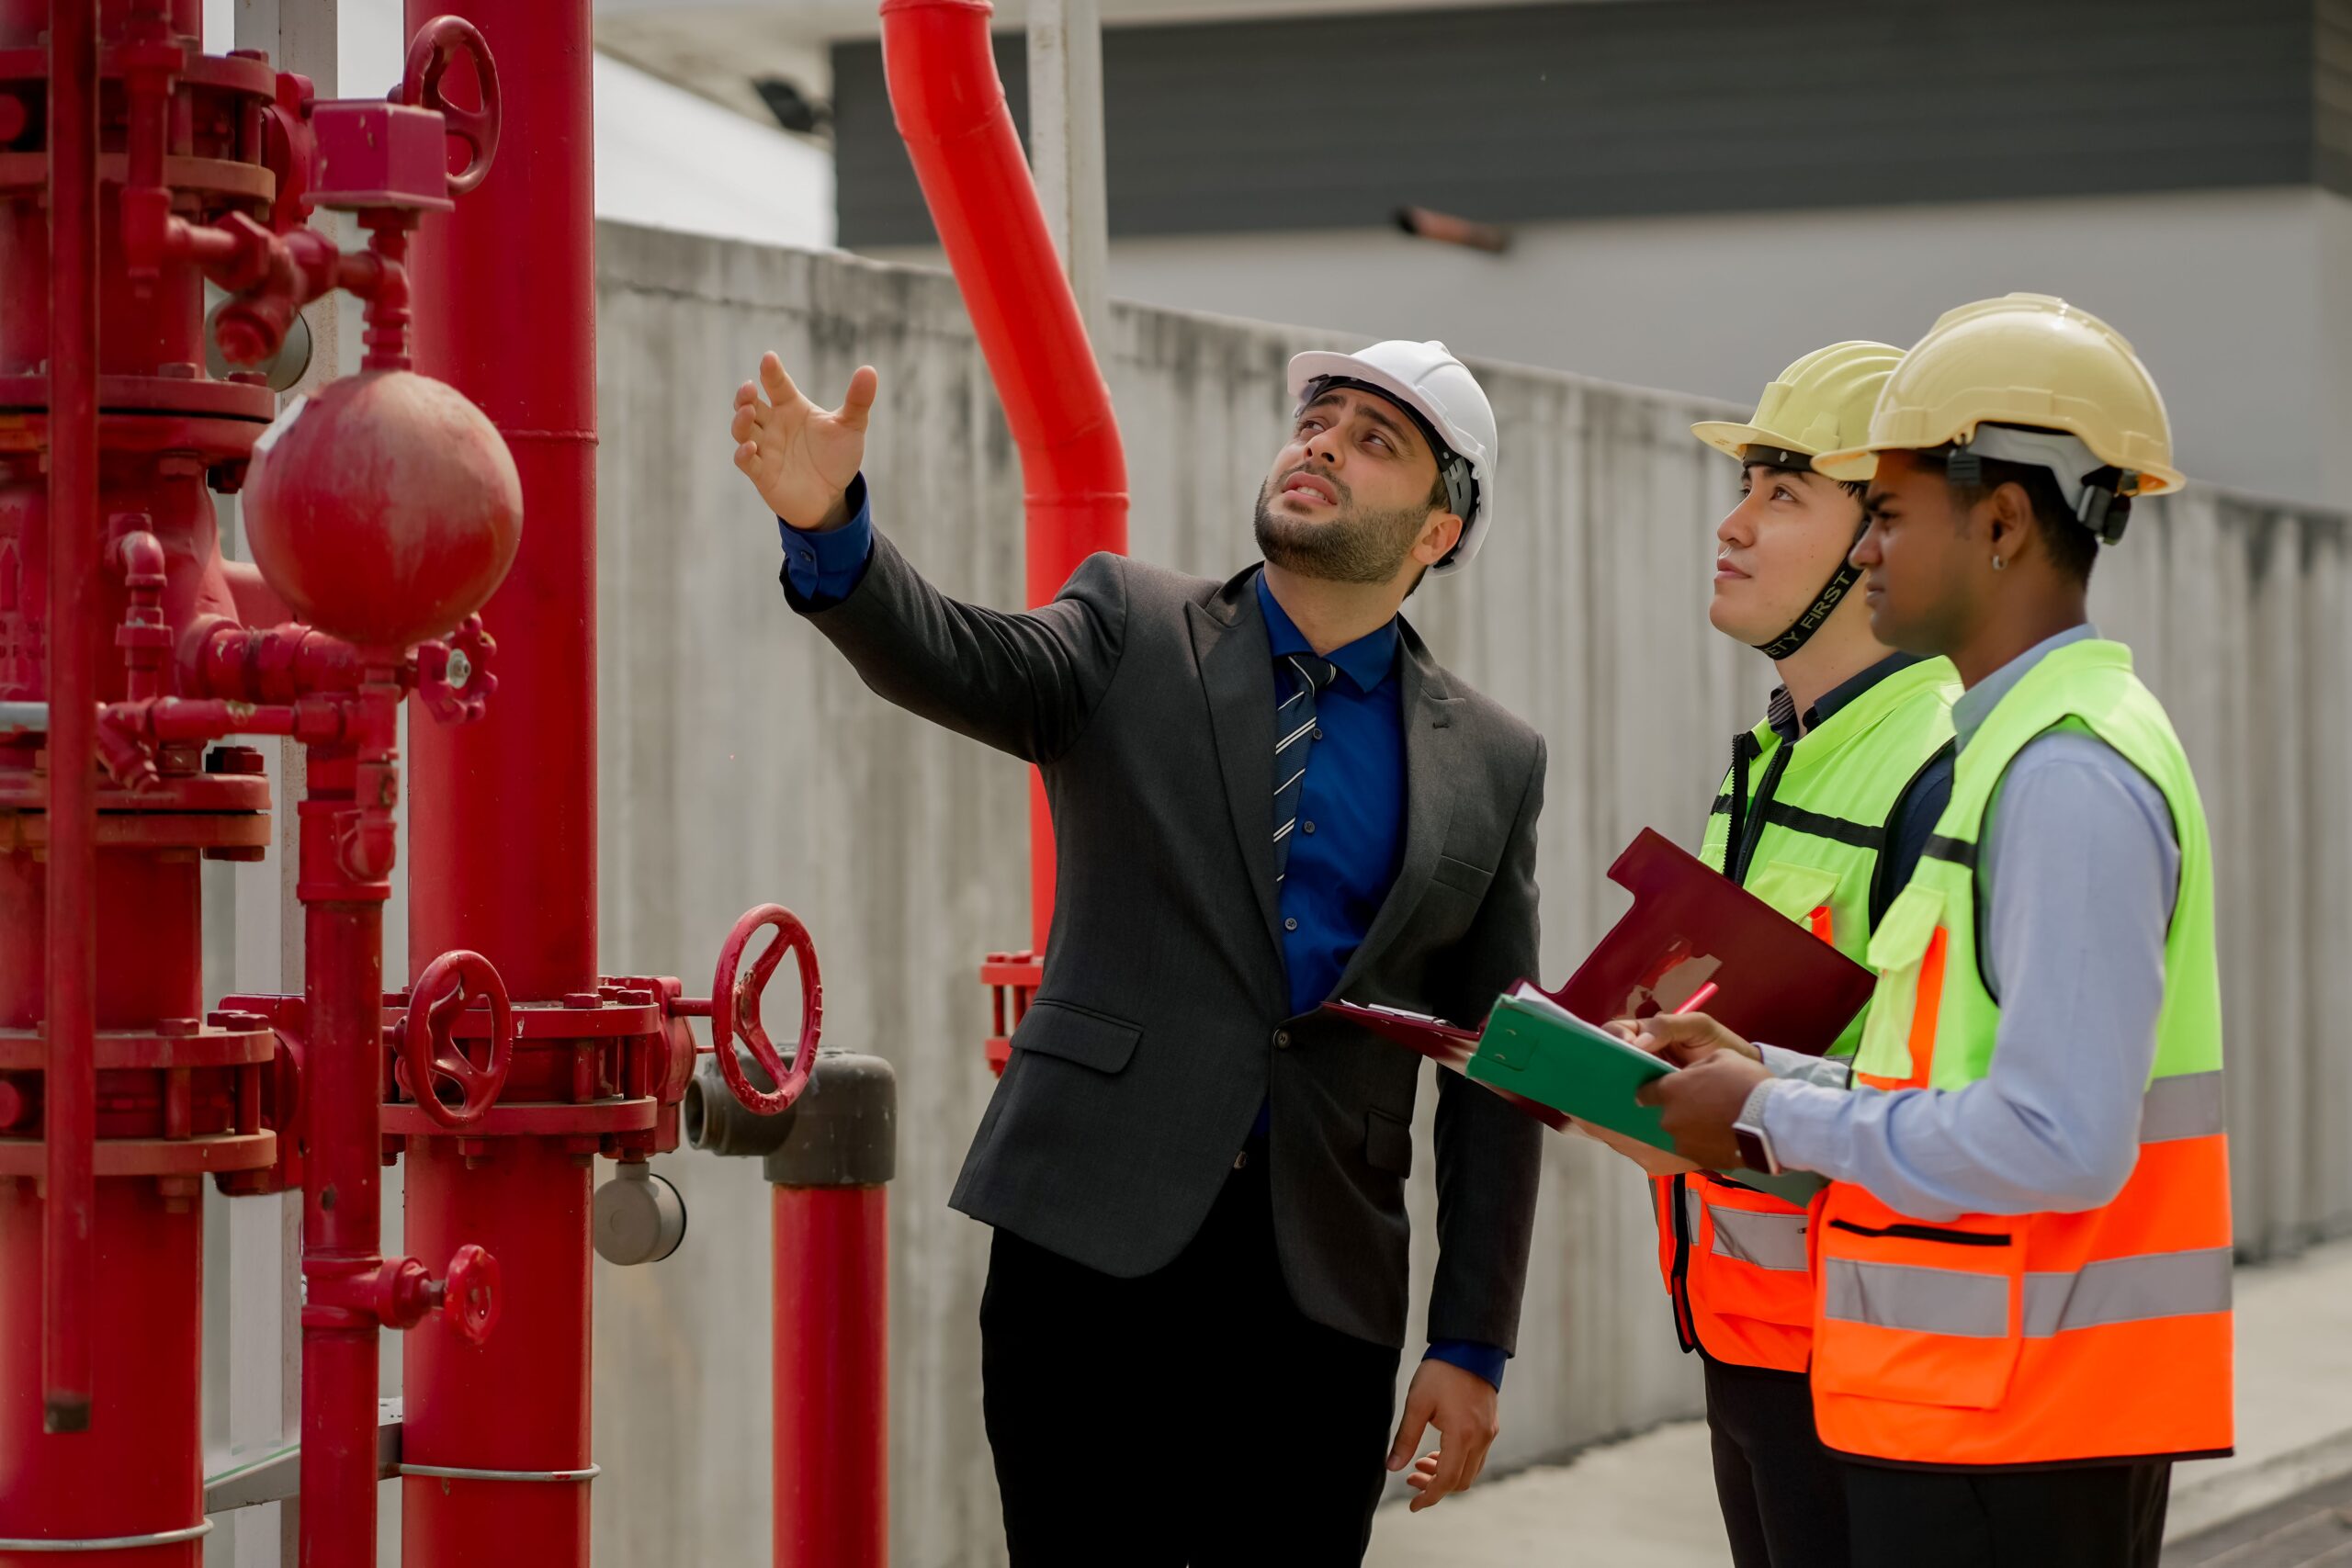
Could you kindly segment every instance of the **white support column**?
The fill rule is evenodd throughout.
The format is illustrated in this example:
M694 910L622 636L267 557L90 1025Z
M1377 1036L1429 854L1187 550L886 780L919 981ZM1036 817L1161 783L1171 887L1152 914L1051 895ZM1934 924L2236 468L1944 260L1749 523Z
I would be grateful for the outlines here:
M1070 278L1082 319L1101 357L1106 321L1107 220L1100 13L1098 0L1033 0L1028 8L1029 141L1033 170L1048 227Z

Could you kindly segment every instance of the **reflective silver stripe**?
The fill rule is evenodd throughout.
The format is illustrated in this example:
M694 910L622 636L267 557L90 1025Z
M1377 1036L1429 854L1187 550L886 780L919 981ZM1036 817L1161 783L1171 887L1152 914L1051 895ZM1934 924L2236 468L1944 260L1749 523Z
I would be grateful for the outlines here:
M2075 1272L2031 1272L2023 1279L2022 1333L2031 1339L2083 1328L2226 1312L2233 1302L2232 1252L2223 1247L2139 1256L2095 1262ZM1967 1337L1997 1337L2007 1332L2007 1278L1923 1267L1826 1259L1826 1317L1885 1327Z
M1709 1205L1713 1224L1713 1254L1770 1270L1803 1273L1807 1270L1806 1216L1804 1213L1774 1213L1736 1210L1719 1205Z
M2226 1312L2233 1301L2233 1257L2229 1247L2128 1257L2091 1263L2075 1273L2028 1273L2024 1282L2024 1333L2027 1337L2044 1337L2069 1330L2116 1324Z
M2140 1140L2143 1145L2219 1134L2226 1129L2222 1073L2218 1070L2160 1078L2152 1084L2144 1095Z
M1871 1263L1832 1258L1825 1260L1825 1315L1831 1319L1955 1337L1994 1338L2007 1335L2008 1320L2008 1277L1914 1266Z
M1696 1181L1685 1180L1681 1185L1685 1235L1694 1244L1702 1233L1702 1218L1703 1208L1703 1201Z

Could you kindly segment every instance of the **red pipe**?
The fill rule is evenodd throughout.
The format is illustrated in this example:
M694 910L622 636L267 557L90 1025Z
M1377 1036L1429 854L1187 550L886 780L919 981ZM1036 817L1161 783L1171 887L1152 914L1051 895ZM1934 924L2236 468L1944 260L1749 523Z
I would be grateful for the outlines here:
M596 906L595 385L591 23L588 0L408 0L411 31L445 13L473 20L498 58L506 135L481 195L424 222L411 264L416 368L465 392L496 424L516 461L526 523L515 565L482 614L499 639L499 696L478 725L412 724L411 979L441 953L469 948L492 960L518 1008L596 990ZM405 1155L406 1246L429 1260L478 1242L500 1260L505 1283L502 1325L488 1346L469 1345L436 1316L403 1341L408 1463L577 1479L409 1477L403 1483L403 1561L422 1568L569 1568L588 1562L590 1202L594 1139L514 1135L481 1139L409 1136ZM472 66L452 65L449 89L471 102Z
M405 1245L420 1258L444 1258L467 1240L487 1240L501 1262L503 1302L499 1332L485 1344L469 1342L438 1313L403 1337L406 1463L536 1476L536 1480L409 1474L402 1483L402 1562L413 1568L569 1568L588 1563L590 1502L590 1171L558 1139L519 1136L481 1140L411 1136L404 1158Z
M92 1328L96 1304L96 721L98 694L94 638L101 579L98 505L97 67L96 0L55 0L50 18L50 179L51 271L48 659L51 729L48 737L45 1179L41 1372L46 1431L86 1430L95 1393Z
M507 136L480 197L424 220L412 269L416 368L458 388L493 421L512 451L521 480L526 525L516 563L482 614L500 641L500 696L481 723L460 727L419 723L412 731L413 793L411 895L412 977L442 951L469 948L491 958L518 1004L594 988L597 983L594 561L595 366L590 4L582 0L408 0L411 31L447 13L474 21L498 57ZM463 62L450 67L451 81L472 73Z
M303 1183L303 1269L307 1299L301 1312L300 1549L304 1568L371 1568L375 1561L378 1471L375 1437L380 1318L361 1295L380 1267L380 1104L382 1098L382 902L390 885L350 878L335 864L338 830L353 815L354 754L311 749L308 795L300 804L308 1042L302 1134L308 1144Z
M993 60L988 0L882 0L880 17L886 78L896 119L998 390L1023 468L1027 603L1048 603L1089 554L1127 550L1127 475L1110 395L1050 236ZM1032 782L1032 947L1044 952L1053 907L1054 850L1042 786Z
M773 1188L774 1355L774 1562L780 1568L816 1563L836 1568L877 1568L888 1562L888 1204L886 1186L799 1187Z

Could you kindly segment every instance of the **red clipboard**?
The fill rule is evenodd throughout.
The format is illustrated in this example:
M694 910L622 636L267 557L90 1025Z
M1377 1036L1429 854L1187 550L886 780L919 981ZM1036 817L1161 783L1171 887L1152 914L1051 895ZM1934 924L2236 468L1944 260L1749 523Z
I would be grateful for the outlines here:
M1562 988L1543 994L1593 1023L1673 1010L1705 984L1719 987L1705 1010L1741 1036L1816 1056L1825 1053L1870 998L1875 977L1799 922L1789 919L1654 830L1645 829L1619 856L1608 875L1633 895L1634 902ZM1460 1073L1477 1048L1480 1032L1420 1015L1334 1000L1321 1008ZM1559 1111L1487 1083L1487 1088L1555 1130L1566 1130L1572 1119Z
M1593 1022L1673 1010L1705 983L1719 987L1704 1010L1740 1036L1816 1056L1828 1049L1871 998L1875 977L1804 924L1782 914L1652 829L1644 829L1611 865L1609 877L1633 894L1634 902L1552 999Z

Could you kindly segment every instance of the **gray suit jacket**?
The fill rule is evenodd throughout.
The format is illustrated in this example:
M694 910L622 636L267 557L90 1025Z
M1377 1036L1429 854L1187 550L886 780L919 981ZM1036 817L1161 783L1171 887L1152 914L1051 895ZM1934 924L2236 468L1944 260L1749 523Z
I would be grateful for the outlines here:
M1400 1347L1406 1333L1408 1224L1403 1200L1420 1059L1401 1046L1316 1013L1290 1015L1271 847L1274 699L1272 654L1248 571L1222 585L1107 554L1087 559L1051 605L1019 615L964 604L933 590L878 533L866 573L846 600L807 615L885 699L1041 767L1058 842L1057 894L1042 983L954 1190L955 1208L1101 1272L1136 1277L1171 1263L1202 1224L1262 1103L1271 1099L1270 1161L1277 1243L1293 1299L1310 1318L1362 1338ZM1445 673L1407 626L1401 655L1408 816L1400 874L1338 987L1344 998L1480 1021L1497 993L1536 969L1535 829L1544 776L1544 746L1532 728ZM1436 1126L1440 1254L1429 1336L1513 1348L1537 1190L1542 1129L1480 1087L1441 1072Z

